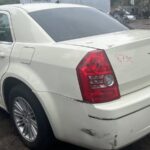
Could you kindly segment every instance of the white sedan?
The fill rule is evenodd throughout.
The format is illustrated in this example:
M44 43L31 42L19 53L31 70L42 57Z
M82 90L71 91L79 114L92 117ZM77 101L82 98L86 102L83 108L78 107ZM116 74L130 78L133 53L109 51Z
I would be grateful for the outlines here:
M78 5L60 4L48 4L15 5L0 6L0 87L1 91L0 96L0 106L11 114L14 125L22 140L29 148L42 149L54 143L55 138L60 140L91 149L106 149L108 150L121 148L137 140L150 133L150 37L150 31L138 30L130 30L109 16L93 8Z

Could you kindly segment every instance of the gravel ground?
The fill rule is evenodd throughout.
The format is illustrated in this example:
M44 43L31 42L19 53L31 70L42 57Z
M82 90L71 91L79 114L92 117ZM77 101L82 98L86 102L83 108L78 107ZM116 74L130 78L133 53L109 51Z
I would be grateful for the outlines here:
M0 111L0 150L29 150L29 149L25 147L19 139L14 130L11 124L10 119L8 114L1 110ZM148 136L137 142L133 144L128 147L127 147L122 150L150 150L150 135L148 135ZM134 22L129 24L132 28L146 29L150 29L150 20L138 20ZM61 147L61 149L70 150L70 149L75 150L85 150L85 149L74 146L60 142L52 148L53 150Z

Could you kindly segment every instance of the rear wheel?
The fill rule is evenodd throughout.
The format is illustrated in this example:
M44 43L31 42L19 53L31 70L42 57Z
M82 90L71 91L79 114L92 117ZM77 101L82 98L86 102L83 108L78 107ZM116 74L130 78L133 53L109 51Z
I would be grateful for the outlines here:
M46 116L39 102L32 92L27 88L23 85L18 85L11 90L9 97L9 108L12 119L16 129L18 131L19 135L24 143L30 148L33 149L41 149L48 147L49 145L54 143L54 137L50 126Z

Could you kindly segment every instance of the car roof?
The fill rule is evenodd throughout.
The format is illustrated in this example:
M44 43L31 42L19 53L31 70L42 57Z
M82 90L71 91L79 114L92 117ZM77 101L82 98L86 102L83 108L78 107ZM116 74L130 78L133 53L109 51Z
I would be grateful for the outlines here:
M4 5L0 6L1 9L17 8L19 8L23 9L28 12L40 11L41 10L47 9L62 8L77 7L89 7L87 6L80 5L74 4L64 4L60 3L62 4L58 3L34 3L30 4L16 4Z

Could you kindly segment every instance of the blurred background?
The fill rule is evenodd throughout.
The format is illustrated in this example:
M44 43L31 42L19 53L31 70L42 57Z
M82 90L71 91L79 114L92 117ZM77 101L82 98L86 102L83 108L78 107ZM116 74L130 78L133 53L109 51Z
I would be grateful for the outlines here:
M149 29L150 29L150 0L0 0L0 5L6 4L21 3L25 3L44 2L49 2L66 3L70 3L81 4L91 6L96 8L109 14L122 23L132 28Z
M111 0L111 9L110 14L115 18L124 24L125 24L131 27L132 28L149 29L150 29L150 0Z

